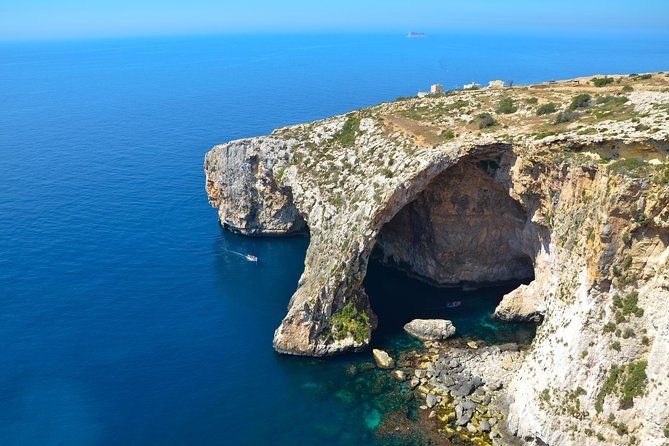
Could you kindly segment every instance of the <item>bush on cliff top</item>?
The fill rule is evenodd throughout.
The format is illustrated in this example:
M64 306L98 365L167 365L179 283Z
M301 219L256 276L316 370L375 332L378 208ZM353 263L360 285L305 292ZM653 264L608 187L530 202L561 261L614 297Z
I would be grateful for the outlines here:
M614 82L614 78L608 77L599 78L596 77L592 79L592 82L595 87L602 87Z
M494 126L496 122L492 116L488 113L483 113L479 115L478 115L477 119L478 123L478 129L482 129Z
M509 97L505 97L500 100L497 110L497 113L504 114L511 114L516 112L517 108L514 103L513 99Z
M570 110L575 110L579 108L584 108L588 106L591 100L591 96L587 94L580 94L573 98L573 99L569 107Z
M544 104L537 108L537 110L536 115L540 116L553 113L556 112L556 104L551 102L551 103Z

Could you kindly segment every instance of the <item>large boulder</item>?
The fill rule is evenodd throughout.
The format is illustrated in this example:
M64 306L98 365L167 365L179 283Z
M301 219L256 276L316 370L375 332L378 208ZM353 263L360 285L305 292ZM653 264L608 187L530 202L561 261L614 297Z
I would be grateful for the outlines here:
M378 367L382 368L387 369L393 368L395 364L394 361L387 352L379 349L373 349L372 353L376 363Z
M409 334L414 337L424 341L437 341L444 340L454 335L456 331L456 329L451 321L442 319L415 319L404 326L404 330Z

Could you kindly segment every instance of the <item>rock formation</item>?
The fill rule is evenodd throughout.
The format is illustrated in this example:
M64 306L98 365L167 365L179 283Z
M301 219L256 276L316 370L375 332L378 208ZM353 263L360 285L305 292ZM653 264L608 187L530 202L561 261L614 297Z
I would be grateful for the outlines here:
M425 341L433 341L444 340L454 335L456 331L456 329L450 321L441 319L415 319L403 326L405 331L412 336Z
M442 285L495 282L534 277L529 285L506 295L496 314L504 320L543 320L534 342L505 390L508 400L507 429L519 437L539 440L549 444L662 444L669 421L669 136L669 78L661 73L648 76L624 76L605 87L595 87L589 78L523 87L454 92L387 103L321 121L278 129L269 136L235 141L214 148L205 158L206 189L223 225L241 234L260 235L310 231L310 241L303 273L273 342L277 352L320 356L365 348L377 322L362 284L373 248L388 262L422 279ZM551 103L559 112L545 111Z

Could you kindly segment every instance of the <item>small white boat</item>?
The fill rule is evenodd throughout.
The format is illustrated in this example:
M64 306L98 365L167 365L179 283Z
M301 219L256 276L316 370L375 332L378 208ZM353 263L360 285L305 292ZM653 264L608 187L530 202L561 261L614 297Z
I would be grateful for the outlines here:
M248 261L255 262L259 261L257 260L259 259L255 256L250 254L246 254L245 257Z

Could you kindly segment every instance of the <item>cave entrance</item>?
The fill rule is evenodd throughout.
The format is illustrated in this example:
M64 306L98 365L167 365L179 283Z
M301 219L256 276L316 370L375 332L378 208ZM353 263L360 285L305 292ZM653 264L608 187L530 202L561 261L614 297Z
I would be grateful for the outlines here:
M529 342L534 334L534 325L510 324L492 320L490 316L503 296L522 283L529 283L534 277L534 234L526 210L509 195L509 162L500 153L464 159L435 177L415 199L403 207L380 231L369 264L364 286L379 320L379 329L375 336L382 339L413 318L440 318L451 319L461 335L484 339L488 342ZM462 303L453 309L447 305L455 300Z

